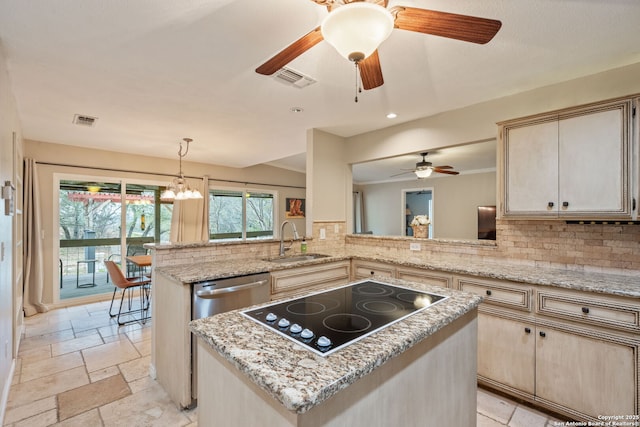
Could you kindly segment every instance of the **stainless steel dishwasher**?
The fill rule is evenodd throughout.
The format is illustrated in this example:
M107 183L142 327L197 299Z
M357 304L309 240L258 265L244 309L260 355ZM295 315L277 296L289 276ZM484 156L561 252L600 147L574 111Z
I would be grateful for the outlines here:
M192 320L208 317L217 314L270 301L270 273L260 273L201 282L192 284ZM197 400L197 368L196 339L192 334L192 397Z

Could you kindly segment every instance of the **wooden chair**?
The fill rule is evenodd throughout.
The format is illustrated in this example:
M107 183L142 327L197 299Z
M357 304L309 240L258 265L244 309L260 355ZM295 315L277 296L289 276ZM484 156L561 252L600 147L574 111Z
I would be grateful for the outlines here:
M125 277L122 271L114 261L105 260L104 262L111 280L115 286L109 311L111 317L117 317L117 321L119 325L140 321L144 324L150 317L150 307L151 279L147 277ZM119 310L116 314L112 313L116 293L119 289L122 293ZM133 306L134 298L134 291L139 290L140 305L137 309ZM129 315L132 319L125 321L119 319L124 315ZM122 312L124 304L128 304L127 310ZM136 318L133 314L140 313L140 317ZM127 302L125 302L125 295L127 295Z

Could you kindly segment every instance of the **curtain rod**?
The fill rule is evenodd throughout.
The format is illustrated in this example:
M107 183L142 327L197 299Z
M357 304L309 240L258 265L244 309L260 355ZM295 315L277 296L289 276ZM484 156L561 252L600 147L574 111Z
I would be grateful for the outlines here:
M89 166L81 166L69 164L36 161L36 164L65 167L88 169L113 172L118 172L138 174L149 175L173 177L177 177L179 175L159 172L148 172L123 169ZM249 185L254 185L289 188L306 189L306 187L280 184L260 183L259 182L243 181L213 178L209 177L208 180L211 181L240 184ZM185 175L185 178L194 179L202 179L202 177L192 176Z

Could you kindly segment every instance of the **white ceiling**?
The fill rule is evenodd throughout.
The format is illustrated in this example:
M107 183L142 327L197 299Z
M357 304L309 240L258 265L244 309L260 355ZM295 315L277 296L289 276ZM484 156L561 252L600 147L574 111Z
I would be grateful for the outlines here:
M256 74L253 70L271 56L318 25L328 11L310 0L0 0L0 43L8 60L9 73L25 138L65 144L172 158L177 156L178 142L184 137L194 138L187 160L237 167L242 167L284 159L304 159L307 129L316 128L346 137L460 107L640 61L640 1L634 0L389 0L389 6L404 5L499 19L504 25L490 44L479 45L398 30L378 49L386 84L379 88L361 93L359 103L354 103L354 67L323 41L288 65L318 82L302 89L284 85L270 77ZM75 126L71 120L76 113L99 117L94 128ZM384 118L390 110L399 115L394 120ZM292 113L292 106L304 109L302 113ZM404 167L416 162L411 158Z

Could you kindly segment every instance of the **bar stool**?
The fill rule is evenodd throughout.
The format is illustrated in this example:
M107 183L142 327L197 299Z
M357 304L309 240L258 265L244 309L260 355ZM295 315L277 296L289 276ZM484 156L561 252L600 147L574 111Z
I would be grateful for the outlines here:
M146 277L137 277L127 278L114 261L104 261L104 262L112 281L115 286L109 311L111 317L117 317L117 321L119 325L140 321L144 324L150 317L150 290L151 279ZM115 296L119 289L122 293L119 309L117 313L112 313ZM133 290L139 289L140 308L133 307ZM122 315L131 315L132 320L122 321L120 319ZM128 306L126 311L122 311L125 303L125 293L128 297ZM140 317L136 318L133 314L140 313Z

